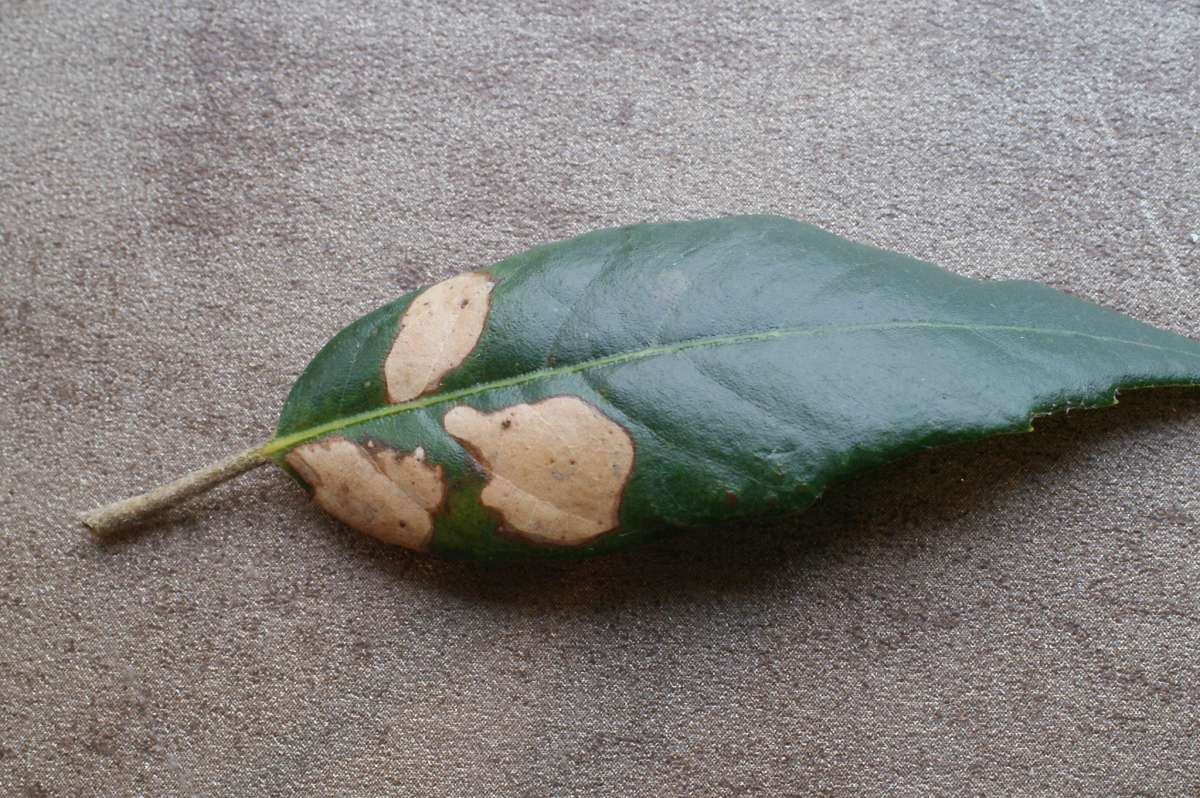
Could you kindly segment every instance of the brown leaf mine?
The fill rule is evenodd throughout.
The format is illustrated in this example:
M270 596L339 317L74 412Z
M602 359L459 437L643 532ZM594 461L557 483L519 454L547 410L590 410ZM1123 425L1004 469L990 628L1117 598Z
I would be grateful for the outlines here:
M315 501L326 511L346 524L386 542L420 550L427 547L433 532L432 513L441 503L445 490L441 467L427 465L421 447L407 454L370 442L363 446L339 435L295 447L284 459L312 488Z
M472 272L452 277L427 289L416 296L403 315L396 338L384 362L384 376L388 402L395 403L411 400L436 388L445 374L459 365L474 348L482 332L490 307L490 293L495 284L488 274Z
M445 429L468 448L490 475L480 497L483 504L499 513L507 530L538 543L561 545L583 545L617 526L621 495L633 469L634 443L626 430L588 403L575 396L557 396L532 404L519 404L488 414L465 406L455 407L444 416Z

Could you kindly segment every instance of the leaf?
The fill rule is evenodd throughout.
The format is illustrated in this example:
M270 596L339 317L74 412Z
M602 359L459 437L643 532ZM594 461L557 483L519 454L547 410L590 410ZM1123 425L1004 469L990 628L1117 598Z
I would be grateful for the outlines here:
M1030 431L1032 417L1058 410L1113 405L1118 388L1200 384L1200 344L1034 283L973 281L905 256L850 242L814 227L786 219L758 216L603 230L536 249L402 297L347 326L320 352L294 386L266 452L292 472L331 514L381 539L441 554L493 558L593 553L610 550L666 531L804 509L833 481L919 449L998 433Z

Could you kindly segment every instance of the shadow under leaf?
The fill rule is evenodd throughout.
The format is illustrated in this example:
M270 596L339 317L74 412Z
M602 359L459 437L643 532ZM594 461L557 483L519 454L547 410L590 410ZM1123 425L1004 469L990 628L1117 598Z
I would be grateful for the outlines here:
M405 554L379 562L382 567L400 568L399 561L417 560L402 568L406 579L419 580L432 589L448 591L468 601L499 602L556 610L585 609L596 604L703 601L706 597L757 591L787 570L820 578L820 565L832 557L869 551L870 541L906 535L932 536L1052 475L1082 453L1117 438L1132 439L1141 431L1180 425L1200 418L1200 391L1171 388L1123 392L1118 407L1077 411L1039 418L1032 434L1009 435L931 449L835 485L810 509L794 516L686 532L628 551L589 559L549 562L484 563L436 560Z

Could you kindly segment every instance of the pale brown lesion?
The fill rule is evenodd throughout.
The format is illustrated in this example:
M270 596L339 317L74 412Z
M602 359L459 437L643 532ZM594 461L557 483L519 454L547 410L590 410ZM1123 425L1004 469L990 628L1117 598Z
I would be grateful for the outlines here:
M427 548L433 533L433 514L444 498L445 484L441 467L427 464L422 447L407 453L370 441L363 445L341 436L333 436L298 446L285 455L285 461L312 488L314 500L326 511L346 524L386 542L420 550Z
M401 318L399 330L383 365L387 402L394 403L409 401L436 389L446 373L459 366L475 347L482 333L490 308L490 294L496 283L487 273L470 272L447 279L419 293L412 301Z
M507 531L538 543L567 546L587 543L618 526L620 502L634 464L634 442L626 429L577 396L557 396L532 404L518 404L487 414L465 406L453 407L443 418L444 428L472 452L489 476L480 496L482 503L499 514Z

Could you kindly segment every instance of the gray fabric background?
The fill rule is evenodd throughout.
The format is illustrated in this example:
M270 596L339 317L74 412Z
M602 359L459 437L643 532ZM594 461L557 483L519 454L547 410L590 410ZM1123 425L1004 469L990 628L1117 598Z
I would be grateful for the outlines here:
M290 382L332 332L401 291L537 244L605 225L755 211L784 213L981 278L1032 277L1189 336L1200 329L1200 9L1195 2L883 3L861 0L768 6L652 3L410 4L386 2L2 2L0 11L0 795L124 795L1200 795L1200 394L1171 390L1127 396L1119 408L1042 421L1037 434L929 453L841 487L807 515L757 528L727 528L607 559L553 566L488 568L427 560L371 543L324 517L280 471L260 470L172 514L166 524L118 545L98 548L73 521L76 511L135 492L267 437Z

